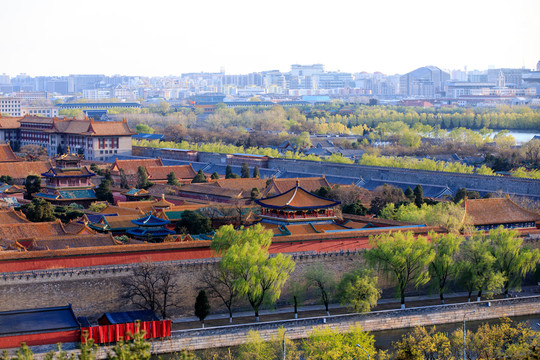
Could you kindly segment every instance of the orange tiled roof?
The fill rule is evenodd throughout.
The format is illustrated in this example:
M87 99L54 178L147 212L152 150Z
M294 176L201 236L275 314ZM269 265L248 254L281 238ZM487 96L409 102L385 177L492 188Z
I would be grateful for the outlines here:
M136 175L138 170L139 166L142 166L146 168L152 166L164 166L160 158L155 159L136 159L122 160L116 159L115 162L111 168L111 171L118 171L121 169L123 169L126 175Z
M26 219L26 217L23 213L19 212L16 211L12 209L7 209L9 210L0 210L0 224L12 224L29 223L30 221Z
M221 179L217 180L212 183L222 188L250 191L254 188L261 190L265 190L267 179L247 178L238 178L236 179Z
M522 208L516 204L508 197L502 198L478 199L466 199L464 203L467 216L472 220L473 225L489 225L524 222L536 222L540 221L540 214Z
M16 240L58 236L68 235L61 223L57 220L56 222L24 223L0 224L0 243L10 243Z
M295 179L291 178L276 179L274 178L263 194L263 196L269 196L275 194L280 194L285 192L293 187L298 183L300 187L301 187L308 191L314 191L319 189L322 187L332 187L325 177L308 177L304 178L299 178Z
M238 199L242 197L242 191L233 189L221 188L217 186L212 186L208 184L189 184L181 187L178 192L181 197L183 193L184 194L193 193L204 196L204 195L208 195L225 197Z
M312 209L319 209L332 207L338 205L340 202L320 197L310 193L297 184L297 185L282 194L271 197L255 200L260 206L277 209L289 209L293 210Z
M9 175L15 179L23 179L30 175L40 175L48 171L50 167L50 161L35 161L33 162L20 162L0 163L0 175Z
M195 172L191 164L187 165L182 165L160 166L145 166L150 180L167 180L167 176L172 172L174 173L177 179L192 179L196 176L197 172Z
M126 207L114 206L109 204L99 213L103 214L109 214L128 215L144 215L144 212L139 209Z
M29 240L21 240L10 246L12 248L16 247L18 248L22 247L29 251L52 250L57 250L75 248L79 248L118 245L118 244L110 234L84 234L86 235L72 236L60 236L54 237L36 238Z
M20 120L23 118L21 117L1 116L0 114L0 128L5 129L16 129L20 128Z
M13 162L24 161L24 160L16 156L13 152L9 144L0 144L0 162Z

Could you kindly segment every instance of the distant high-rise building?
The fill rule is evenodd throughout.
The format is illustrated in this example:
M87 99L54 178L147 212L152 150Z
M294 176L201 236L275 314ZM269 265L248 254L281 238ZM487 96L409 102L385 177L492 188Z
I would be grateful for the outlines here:
M439 96L442 92L444 87L444 83L450 79L450 75L437 67L433 66L428 66L419 68L400 77L400 92L402 95L409 96L431 98Z

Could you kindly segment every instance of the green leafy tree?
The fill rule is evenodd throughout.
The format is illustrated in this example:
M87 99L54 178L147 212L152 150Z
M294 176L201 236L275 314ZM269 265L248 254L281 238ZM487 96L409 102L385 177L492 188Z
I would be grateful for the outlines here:
M504 282L503 286L505 297L508 297L509 290L519 288L522 279L526 274L535 269L540 260L540 251L537 249L532 250L523 246L523 241L517 230L505 229L501 226L498 228L490 231L488 236L492 246L491 251L495 261L493 265L495 271L501 273L504 277Z
M205 234L209 233L213 231L211 220L198 212L187 210L181 214L181 220L177 222L175 229L177 233L183 233L187 232L192 235Z
M140 166L138 167L137 176L137 182L136 187L139 189L147 189L153 185L150 181L149 181L147 172L145 167L144 166Z
M180 183L177 178L174 172L171 171L167 176L167 184L169 185L180 186Z
M26 215L28 219L33 222L45 222L54 221L55 219L53 207L50 203L43 199L39 198L35 198L28 206Z
M192 181L192 183L206 183L207 181L207 179L202 170L203 169L200 169L195 176Z
M249 165L246 163L242 163L241 172L241 178L250 178L250 172Z
M297 319L298 317L298 305L302 303L302 299L304 298L305 294L305 284L301 281L293 281L289 280L287 284L287 292L290 298L290 302L292 302L294 309L294 318Z
M478 192L474 191L468 191L468 190L464 188L460 188L456 193L456 194L453 201L457 204L461 201L466 198L471 199L480 199L480 196Z
M437 332L435 326L429 329L419 326L403 335L401 339L393 344L394 354L396 360L412 360L416 359L420 360L427 359L456 360L453 353L452 343L449 337L444 333Z
M306 271L304 276L306 283L306 288L316 288L320 293L322 301L325 307L326 312L328 316L330 315L329 308L329 303L334 292L336 284L336 280L333 273L324 268L322 264L318 263L310 266Z
M225 173L225 178L228 179L232 179L240 177L237 174L233 173L232 169L230 165L227 165Z
M25 180L25 184L26 192L28 195L29 199L32 199L32 194L39 192L41 189L41 177L36 175L28 175Z
M153 134L155 130L146 124L139 124L137 125L136 126L136 132L139 134Z
M218 239L213 248L218 248L220 252L224 252L222 259L224 269L232 273L235 279L234 284L240 295L246 296L255 313L255 320L259 321L259 309L263 302L274 303L279 297L283 286L296 266L289 255L280 254L270 257L268 251L273 235L271 231L264 229L261 224L249 228L251 237L241 233L245 231L242 227L234 236L232 227L226 227L224 234L218 233L222 239Z
M133 334L129 333L128 334L133 340L128 342L123 340L118 341L113 348L113 352L107 352L107 360L124 360L128 359L133 360L150 360L151 356L151 344L144 339L145 331L140 329L140 322L136 321L135 330Z
M367 359L368 357L364 351L374 357L376 353L374 336L364 331L360 325L353 325L348 329L346 333L342 333L327 327L319 327L314 329L307 339L303 340L303 346L305 353L305 359L316 360Z
M444 293L446 290L449 282L457 276L459 272L459 264L457 260L457 256L459 252L460 245L463 240L462 238L453 234L438 234L431 232L429 236L431 240L431 244L435 253L435 256L428 266L430 274L439 293L441 304L445 304L444 297Z
M260 174L259 167L257 166L255 166L253 170L253 176L251 177L256 178L260 178Z
M415 196L413 190L409 187L408 186L404 193L405 197L410 201L413 202L415 200Z
M277 359L273 351L272 346L270 342L264 340L258 331L250 330L248 333L246 341L240 346L239 351L239 358L243 360L262 360Z
M93 212L100 212L107 207L107 204L104 202L92 202L89 207L88 210L92 211Z
M496 260L491 251L490 239L486 239L482 232L476 232L468 240L463 243L460 253L461 254L459 283L465 286L469 294L469 301L474 290L478 290L477 301L480 301L483 291L489 298L495 290L502 289L505 279L501 272L496 271L494 265Z
M100 201L106 201L110 203L114 202L113 194L110 188L111 183L110 181L103 178L100 183L100 185L96 188L95 192L97 200Z
M396 291L399 295L401 300L401 308L405 308L405 290L409 284L413 284L418 287L427 283L430 279L429 274L426 270L427 265L434 259L435 254L426 238L419 236L415 238L412 232L397 232L382 234L374 237L370 237L370 245L373 247L367 251L365 255L369 263L374 267L394 278L397 282L397 287Z
M215 180L219 180L219 178L220 178L218 173L215 171L214 171L211 176L211 179Z
M338 285L336 293L341 305L347 306L355 312L368 312L377 305L377 302L381 295L381 291L377 286L378 278L374 276L372 271L366 270L358 270L351 273L345 273L342 277Z
M13 178L9 175L4 175L0 176L0 183L5 183L9 185L13 185Z
M204 328L204 321L206 317L210 314L210 305L205 291L204 290L200 290L196 298L195 306L195 314L199 319L202 323L202 327Z
M362 205L362 203L358 201L355 202L350 204L347 204L343 205L342 212L344 213L363 216L367 214L368 209Z
M424 202L423 194L423 190L421 185L417 185L414 190L414 202L417 207L421 207L421 206Z

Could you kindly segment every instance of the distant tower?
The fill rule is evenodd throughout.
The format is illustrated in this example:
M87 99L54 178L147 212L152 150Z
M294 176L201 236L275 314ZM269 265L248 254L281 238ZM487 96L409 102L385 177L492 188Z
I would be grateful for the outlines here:
M225 74L225 67L223 66L220 67L220 72L221 74Z
M540 60L539 60L536 67L536 71L540 71Z
M496 84L496 87L500 89L505 88L505 77L501 69L499 72L499 73Z

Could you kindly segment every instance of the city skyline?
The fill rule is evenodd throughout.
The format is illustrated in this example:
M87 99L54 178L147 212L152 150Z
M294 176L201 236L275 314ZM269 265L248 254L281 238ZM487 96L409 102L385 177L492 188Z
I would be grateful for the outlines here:
M133 1L71 3L63 0L45 2L33 1L10 3L0 15L4 28L15 29L0 42L5 52L0 64L0 72L13 76L23 73L33 76L59 76L71 74L89 74L155 76L177 75L193 72L220 72L223 68L227 74L242 74L267 70L289 71L291 64L324 64L327 71L358 72L381 72L387 74L403 74L425 65L432 65L445 69L484 70L490 68L535 68L540 56L540 2L532 0L519 0L510 9L505 1L477 1L472 3L461 0L435 5L428 1L364 3L340 2L331 7L304 1L289 3L280 0L269 6L253 4L243 0L225 3L214 1L189 5L159 0L148 7L145 2Z

